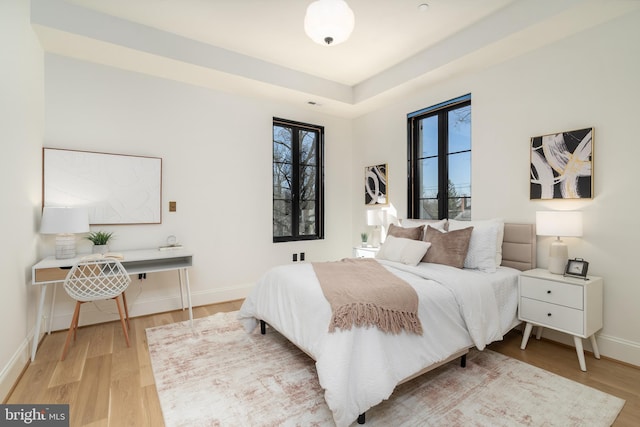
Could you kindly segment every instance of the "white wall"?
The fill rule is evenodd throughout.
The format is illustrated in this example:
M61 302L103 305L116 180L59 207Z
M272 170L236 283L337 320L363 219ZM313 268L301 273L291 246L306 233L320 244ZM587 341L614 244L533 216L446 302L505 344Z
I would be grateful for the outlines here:
M196 255L190 275L194 306L244 297L248 290L269 267L290 262L293 253L305 252L307 261L334 259L350 255L351 244L351 189L348 172L352 164L351 125L349 120L322 115L302 108L234 95L53 55L45 54L45 146L71 149L162 157L163 161L163 222L159 225L100 226L92 228L114 231L116 236L110 245L112 251L156 247L164 243L167 236L173 234ZM300 243L272 243L272 120L273 116L325 126L325 240ZM143 284L135 279L127 295L132 315L178 308L180 303L176 275L171 273L151 274ZM63 291L57 298L54 329L67 328L73 308ZM41 247L42 255L52 254L54 238L44 238ZM168 212L168 201L177 201L177 213ZM86 240L79 243L79 250L90 251L90 244ZM106 304L102 309L115 315L115 309Z
M37 290L30 285L30 267L36 260L37 224L40 213L41 145L43 121L43 64L42 51L31 29L28 1L1 1L0 6L0 136L2 151L0 158L0 197L3 209L0 230L3 242L0 246L0 282L2 290L0 301L0 323L2 327L0 351L0 401L4 398L22 370L28 358L29 350L28 334L34 324L35 314L33 301L37 299Z
M360 169L369 164L389 163L390 199L401 217L406 217L406 114L467 93L472 93L472 191L474 219L501 217L513 222L534 222L536 210L577 209L584 211L584 238L567 240L570 257L582 257L590 262L589 272L605 279L604 328L598 335L601 354L640 366L640 312L637 308L640 294L637 277L637 243L640 233L634 225L640 203L634 175L640 155L636 126L640 88L640 13L634 13L560 42L468 76L454 76L384 109L363 116L354 121L354 183L362 180ZM529 201L529 143L532 136L594 126L594 168L595 196L593 200L577 201ZM353 242L364 227L364 210L360 186L354 185ZM546 267L550 238L538 238L539 266ZM569 342L564 336L549 334L554 338Z

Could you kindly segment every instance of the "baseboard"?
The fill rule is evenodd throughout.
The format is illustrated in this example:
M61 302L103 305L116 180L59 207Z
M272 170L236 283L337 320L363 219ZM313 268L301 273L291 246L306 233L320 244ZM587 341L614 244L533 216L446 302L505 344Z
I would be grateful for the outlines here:
M129 298L129 311L130 317L135 317L158 313L178 310L182 309L182 302L180 296L176 291L175 295L144 298ZM235 300L245 298L254 286L254 283L245 285L192 292L191 298L193 307ZM86 304L82 308L80 325L85 325L108 322L119 319L116 308L112 301L102 301L95 304ZM52 331L68 329L73 313L69 310L63 314L56 304L56 312L52 321ZM29 337L33 336L32 330ZM186 305L186 294L184 304Z
M628 364L640 367L640 343L630 341L604 334L595 333L599 351L602 356ZM544 329L543 334L544 338L574 347L574 344L572 336L548 329ZM592 348L589 340L583 340L584 349L591 352Z
M30 340L26 337L13 355L7 364L0 373L0 402L6 403L5 402L17 381L22 373L30 358Z
M624 362L640 368L640 343L633 342L604 334L596 334L599 349L601 354L606 357Z

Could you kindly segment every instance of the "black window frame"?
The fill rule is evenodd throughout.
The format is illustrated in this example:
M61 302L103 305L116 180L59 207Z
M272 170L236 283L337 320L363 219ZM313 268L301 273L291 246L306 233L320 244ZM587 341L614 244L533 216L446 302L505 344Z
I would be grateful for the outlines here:
M272 143L274 145L273 136L276 125L283 127L290 127L292 131L292 170L291 207L291 236L275 236L275 226L272 226L273 243L284 242L318 240L324 239L324 130L323 126L289 120L273 116L272 131ZM300 196L300 169L301 163L299 157L300 151L299 130L316 132L317 139L315 156L317 160L316 175L315 179L316 187L314 203L316 207L315 234L300 235L299 230L300 223L299 219L301 212L299 196ZM276 219L275 204L276 200L273 188L274 173L272 169L272 224L274 224ZM272 154L272 167L276 166L275 158ZM272 144L272 152L274 148Z
M449 168L448 161L450 155L459 153L448 153L448 112L467 106L471 107L471 93L407 114L407 134L408 138L407 155L407 179L408 199L407 214L409 218L420 218L421 204L418 165L420 158L418 152L420 128L416 124L427 117L438 116L438 192L436 198L438 202L438 219L445 219L449 217L448 189L449 181ZM469 153L473 152L470 143ZM471 196L465 198L471 200Z

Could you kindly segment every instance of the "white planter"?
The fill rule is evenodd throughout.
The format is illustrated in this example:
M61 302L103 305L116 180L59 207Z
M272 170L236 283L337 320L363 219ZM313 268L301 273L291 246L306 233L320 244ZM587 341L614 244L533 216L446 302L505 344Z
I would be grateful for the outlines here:
M94 245L92 249L92 253L96 253L103 254L108 252L109 250L109 246L107 245Z

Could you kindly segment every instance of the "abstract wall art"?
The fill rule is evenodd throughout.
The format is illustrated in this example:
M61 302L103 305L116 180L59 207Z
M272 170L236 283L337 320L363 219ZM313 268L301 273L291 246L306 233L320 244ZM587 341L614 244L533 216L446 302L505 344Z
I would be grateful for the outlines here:
M374 166L369 166L365 168L365 205L388 205L387 182L387 164L381 164Z
M89 221L92 225L125 224L161 224L162 158L49 148L43 148L43 206L86 206L89 211Z
M530 199L588 199L593 198L593 128L582 129L546 135L531 138L530 191Z

